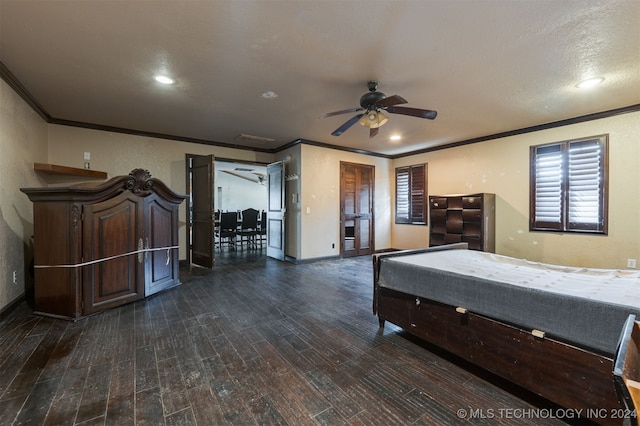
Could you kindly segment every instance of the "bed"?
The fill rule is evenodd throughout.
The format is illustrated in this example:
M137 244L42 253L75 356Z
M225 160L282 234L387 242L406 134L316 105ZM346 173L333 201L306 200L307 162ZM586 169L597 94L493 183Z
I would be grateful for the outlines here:
M388 321L423 339L566 408L582 411L583 416L600 423L620 423L621 414L612 377L613 360L621 331L629 314L640 315L640 272L636 271L578 268L550 265L470 250L462 243L424 249L378 254L374 255L374 292L373 309L382 327Z

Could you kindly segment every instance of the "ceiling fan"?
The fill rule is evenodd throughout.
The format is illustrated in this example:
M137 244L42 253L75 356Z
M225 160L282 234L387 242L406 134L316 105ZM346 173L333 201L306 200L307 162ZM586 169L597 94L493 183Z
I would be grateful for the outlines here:
M388 121L388 117L383 111L396 114L406 115L433 120L437 115L437 111L414 108L397 106L408 102L400 95L387 96L383 93L377 91L378 81L369 81L368 84L369 93L364 94L360 99L360 107L346 109L324 114L319 118L325 118L348 113L365 111L356 115L332 132L332 136L340 136L353 125L357 122L362 125L370 129L370 139L378 133L379 127L383 125Z

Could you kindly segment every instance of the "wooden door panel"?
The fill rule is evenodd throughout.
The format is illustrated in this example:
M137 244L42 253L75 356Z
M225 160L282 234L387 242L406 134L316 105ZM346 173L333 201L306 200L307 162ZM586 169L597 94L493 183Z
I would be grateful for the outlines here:
M267 228L267 256L280 260L284 260L285 256L285 216L286 210L285 199L285 170L284 162L278 162L267 165L268 187Z
M191 243L191 262L198 265L211 269L213 268L214 258L214 187L213 166L214 158L211 154L207 156L192 156L191 171L191 188L192 202L191 209L192 219L190 239Z
M373 210L373 196L372 192L373 180L372 176L373 172L371 167L360 167L359 170L358 188L359 193L357 198L358 202L358 215L362 218L370 218Z
M148 296L164 289L180 284L179 278L178 251L178 210L175 205L164 201L153 194L145 199L145 217L147 221L145 225L145 246L151 249L146 255L145 295Z
M355 171L351 168L347 168L343 174L344 184L344 190L343 194L344 198L344 213L346 217L352 216L356 214L358 210L358 203L356 195L356 180Z
M119 196L104 202L85 206L85 221L83 231L83 262L95 262L84 267L83 293L84 313L91 313L142 298L144 294L144 266L142 262L143 255L134 253L139 249L143 248L141 214L140 215L141 204L139 199L126 192Z
M359 233L358 244L359 242L358 251L360 255L365 254L371 254L370 250L371 248L371 238L370 231L372 226L370 221L372 220L361 218L359 220L359 228L358 226Z
M346 257L364 255L373 253L373 213L374 167L366 165L341 162L341 243L341 256Z

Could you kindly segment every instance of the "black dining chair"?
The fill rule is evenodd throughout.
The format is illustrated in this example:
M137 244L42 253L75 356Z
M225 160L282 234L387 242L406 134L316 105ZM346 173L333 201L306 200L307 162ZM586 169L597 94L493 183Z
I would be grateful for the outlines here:
M214 213L214 248L219 247L220 241L220 210L215 210Z
M220 245L221 249L224 242L229 247L235 249L237 238L238 231L237 230L238 221L238 217L236 212L222 212L220 216L220 224L219 231Z
M242 211L242 217L240 231L240 244L242 247L245 241L246 241L248 247L253 246L255 247L255 241L258 230L258 217L259 211L253 208L249 208Z
M266 244L267 235L267 215L266 211L263 210L261 213L261 217L258 231L257 236L260 242L260 243L261 248L264 241Z

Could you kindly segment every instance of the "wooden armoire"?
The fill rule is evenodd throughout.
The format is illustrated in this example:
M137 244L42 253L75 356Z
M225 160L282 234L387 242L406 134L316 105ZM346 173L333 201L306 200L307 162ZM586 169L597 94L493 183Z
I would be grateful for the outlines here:
M36 313L62 318L75 319L137 300L179 284L178 209L185 196L177 194L145 170L136 169L126 176L118 176L100 184L84 183L63 187L21 188L34 204L34 309Z

